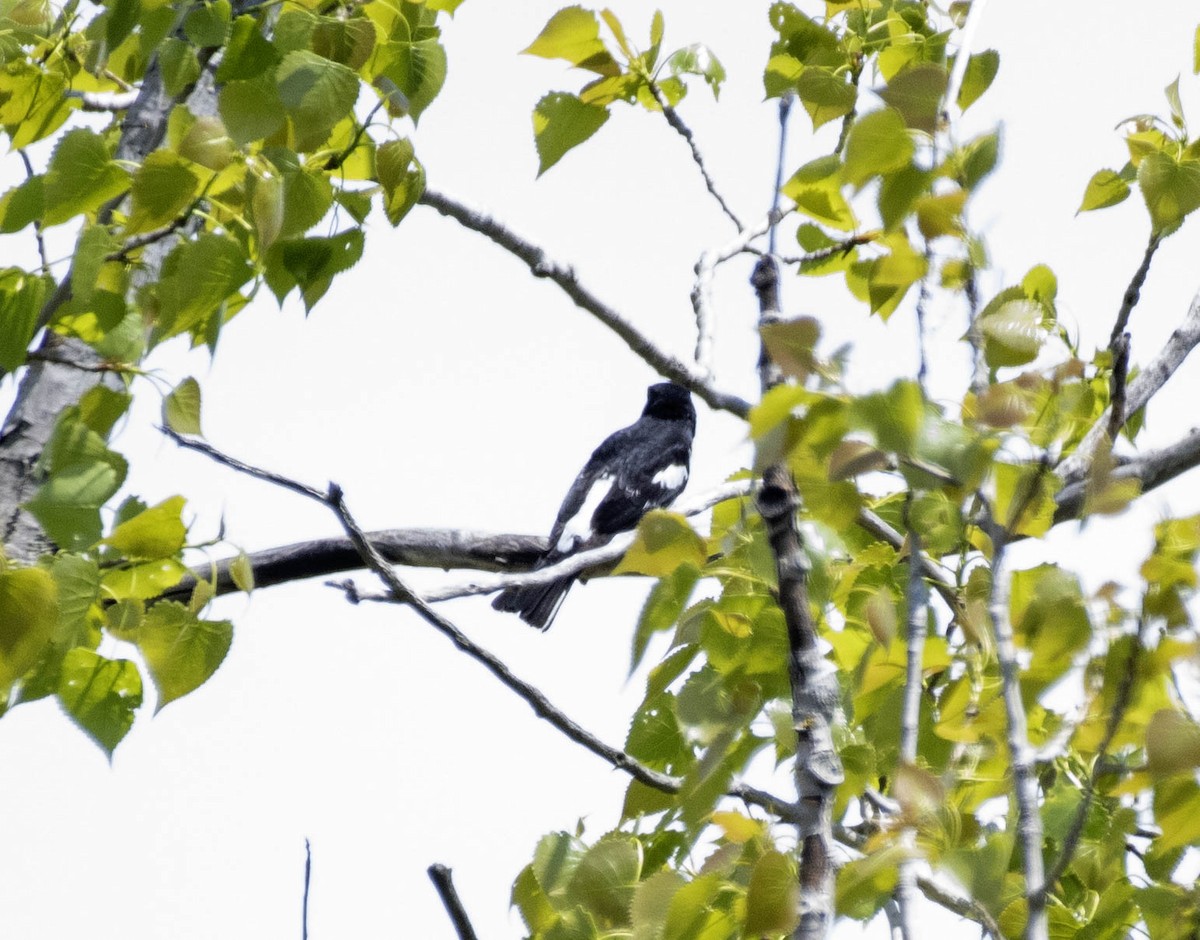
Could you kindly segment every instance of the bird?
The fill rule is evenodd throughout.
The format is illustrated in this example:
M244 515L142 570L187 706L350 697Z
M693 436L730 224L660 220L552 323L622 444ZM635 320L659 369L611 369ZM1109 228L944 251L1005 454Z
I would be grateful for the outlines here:
M687 485L696 414L689 391L676 383L666 382L650 385L641 417L634 423L611 434L595 450L566 493L550 533L549 548L534 565L535 570L551 566L579 550L602 544L619 532L633 529L647 511L668 506ZM492 602L493 609L517 614L526 623L543 631L549 628L576 576L566 575L543 585L513 586L502 591Z

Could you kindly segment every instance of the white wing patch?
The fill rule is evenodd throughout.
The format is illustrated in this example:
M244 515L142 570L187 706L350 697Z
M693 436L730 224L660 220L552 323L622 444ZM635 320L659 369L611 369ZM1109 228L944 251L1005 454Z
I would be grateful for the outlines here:
M672 464L659 471L652 479L653 483L664 489L673 490L681 488L686 482L688 478L688 467L677 464Z
M593 535L592 518L601 501L607 496L613 485L613 478L608 475L597 477L589 490L579 511L566 522L556 547L557 551L564 553L570 552Z

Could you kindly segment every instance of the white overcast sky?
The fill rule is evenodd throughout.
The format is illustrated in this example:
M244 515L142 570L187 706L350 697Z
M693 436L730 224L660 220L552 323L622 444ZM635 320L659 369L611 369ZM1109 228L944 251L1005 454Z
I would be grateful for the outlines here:
M522 936L519 918L508 910L508 888L541 834L585 821L591 837L615 824L626 779L568 742L408 611L348 604L316 581L221 601L216 610L238 627L229 660L205 687L151 719L149 706L110 763L49 701L20 708L0 720L0 928L7 938L299 938L304 838L313 843L312 938L451 938L454 934L424 873L430 862L449 864L482 939ZM576 470L603 435L635 418L653 374L611 335L492 244L421 207L397 231L373 215L363 262L339 280L311 317L264 296L224 332L215 366L175 344L153 359L168 377L196 374L205 389L205 433L226 452L319 485L336 479L365 527L454 526L493 531L544 532ZM445 32L451 67L446 87L413 136L433 187L488 209L577 268L587 283L670 350L686 355L693 339L688 294L696 257L732 234L697 179L683 143L655 116L620 107L598 136L537 181L529 111L546 90L576 90L585 79L550 62L518 55L560 3L467 0ZM1104 0L1010 0L990 4L974 47L1001 50L997 85L967 116L966 131L982 132L1004 118L1004 161L973 209L995 258L989 293L1045 262L1059 274L1059 313L1089 348L1104 341L1149 229L1136 197L1115 210L1074 217L1090 173L1126 160L1115 124L1134 113L1166 110L1162 90L1182 70L1182 100L1200 127L1200 83L1189 73L1198 8L1189 0L1136 4ZM620 744L642 680L626 681L630 625L649 583L632 578L575 589L551 632L542 636L477 599L449 604L444 611L603 739ZM719 107L699 82L682 106L725 194L746 219L768 208L777 136L775 104L762 102L761 72L770 38L766 3L663 0L668 46L707 41L730 72ZM180 452L148 430L158 408L148 393L117 442L134 461L129 488L149 501L187 494L197 541L212 535L223 513L229 536L249 551L338 532L323 510ZM878 386L914 369L912 311L902 309L884 332L837 284L785 279L785 310L820 316L831 348L850 338L859 343L851 372L858 387ZM1145 509L1025 548L1022 563L1059 559L1082 566L1089 582L1134 577L1155 517L1200 510L1191 479L1149 497ZM1197 285L1195 220L1162 247L1133 320L1135 360L1144 362L1183 316ZM746 260L728 264L717 281L719 383L746 396L754 394L754 305ZM740 422L701 409L690 493L707 490L746 460ZM1198 387L1196 364L1187 364L1151 413L1147 439L1162 443L1190 427ZM828 150L797 113L791 136L791 168ZM962 376L953 357L934 356L933 389L950 398ZM653 5L613 0L632 37L645 35ZM960 312L946 309L931 326L934 346L962 334ZM463 576L420 572L416 584L443 584ZM13 155L2 163L7 181L21 177Z

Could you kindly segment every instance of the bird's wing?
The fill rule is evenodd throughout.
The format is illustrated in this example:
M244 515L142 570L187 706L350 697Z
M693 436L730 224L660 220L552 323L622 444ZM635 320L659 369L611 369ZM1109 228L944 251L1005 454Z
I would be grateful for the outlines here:
M611 534L633 528L648 509L668 506L687 484L691 437L686 428L673 422L665 425L657 421L654 425L645 426L615 462L612 484L591 518L592 531L603 534Z
M592 518L598 506L609 494L613 481L613 461L625 446L631 428L627 427L612 434L597 447L570 487L560 507L550 535L551 552L568 553L580 542L593 535Z

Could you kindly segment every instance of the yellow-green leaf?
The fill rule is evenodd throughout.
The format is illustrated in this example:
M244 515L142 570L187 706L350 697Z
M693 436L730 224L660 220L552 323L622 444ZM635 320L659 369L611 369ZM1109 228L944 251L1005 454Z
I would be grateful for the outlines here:
M104 542L133 559L156 559L172 557L180 551L186 538L186 528L181 519L181 513L186 500L181 496L174 496L142 512L117 526Z
M614 574L635 573L665 578L683 565L690 565L699 570L707 560L705 540L695 532L682 515L662 510L653 510L644 516L638 524L635 540L615 569Z
M213 674L223 661L230 647L233 629L231 622L198 620L185 606L173 602L161 601L150 608L137 635L137 643L159 691L157 710L199 687Z
M201 392L199 384L194 378L189 376L180 382L164 400L162 417L165 425L180 434L201 436Z

